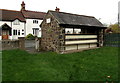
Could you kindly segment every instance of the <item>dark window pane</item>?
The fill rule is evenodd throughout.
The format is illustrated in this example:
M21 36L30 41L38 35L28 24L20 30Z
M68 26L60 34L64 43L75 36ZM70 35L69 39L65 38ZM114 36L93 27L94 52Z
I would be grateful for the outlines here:
M13 35L15 35L15 30L13 30Z
M34 33L34 28L33 30L33 35Z
M18 30L18 35L20 35L20 30Z
M16 31L15 34L16 36L17 34L17 30L14 31Z

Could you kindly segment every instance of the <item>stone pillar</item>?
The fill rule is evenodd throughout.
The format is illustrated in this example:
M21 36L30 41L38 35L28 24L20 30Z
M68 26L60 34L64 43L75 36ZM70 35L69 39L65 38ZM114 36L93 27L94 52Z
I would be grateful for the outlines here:
M40 51L41 49L41 38L36 37L35 40L35 47L36 51Z
M101 28L99 35L99 46L102 47L103 45L103 30Z
M23 37L18 37L19 41L19 48L23 50L25 50L25 38Z

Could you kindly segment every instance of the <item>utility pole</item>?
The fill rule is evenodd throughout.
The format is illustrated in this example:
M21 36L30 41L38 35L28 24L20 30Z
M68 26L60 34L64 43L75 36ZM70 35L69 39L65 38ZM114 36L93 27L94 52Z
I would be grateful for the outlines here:
M120 0L118 3L118 25L120 28Z

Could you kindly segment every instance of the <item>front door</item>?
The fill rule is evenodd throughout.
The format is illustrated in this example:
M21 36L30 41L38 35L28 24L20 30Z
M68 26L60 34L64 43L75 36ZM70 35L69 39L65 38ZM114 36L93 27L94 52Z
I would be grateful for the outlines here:
M4 39L8 39L9 31L10 30L2 30L2 37L3 41Z

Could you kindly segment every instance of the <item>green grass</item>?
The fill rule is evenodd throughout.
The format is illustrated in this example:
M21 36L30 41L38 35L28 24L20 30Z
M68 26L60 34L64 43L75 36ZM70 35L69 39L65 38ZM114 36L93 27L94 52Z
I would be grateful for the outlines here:
M47 52L36 54L30 54L24 51L18 50L19 49L15 50L3 51L3 57L2 55L3 61L3 81L107 81L105 80L112 81L117 81L118 79L118 48L116 47L102 47L102 48L91 50L76 53L66 54L62 54L62 55L54 53L55 52ZM107 76L111 76L111 78L107 78Z

